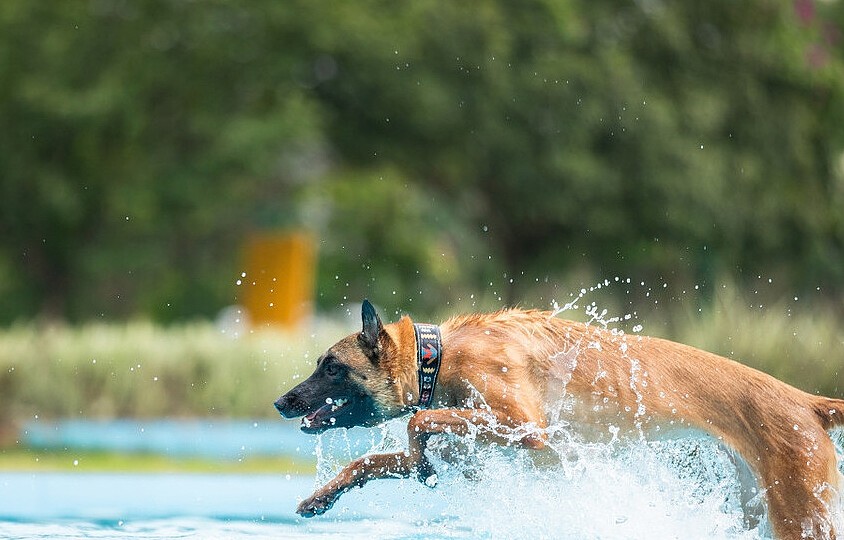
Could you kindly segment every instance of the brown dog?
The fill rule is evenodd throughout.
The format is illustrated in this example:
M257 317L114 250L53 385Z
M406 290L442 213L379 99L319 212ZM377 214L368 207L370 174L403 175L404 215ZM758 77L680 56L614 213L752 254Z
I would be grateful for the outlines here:
M713 435L740 454L754 472L764 494L773 531L778 538L835 538L832 514L840 503L838 491L842 485L836 463L835 448L825 430L844 423L844 401L807 394L763 373L720 356L666 340L622 333L557 318L551 312L512 310L455 317L438 326L416 325L406 316L384 327L369 301L363 301L363 330L336 343L318 360L316 372L274 403L284 417L304 416L301 430L314 434L334 427L371 426L413 411L408 424L409 450L400 453L371 455L353 461L333 479L300 504L296 512L307 517L326 512L341 494L372 479L415 474L424 482L434 473L423 451L431 434L480 432L487 439L539 449L545 445L548 410L565 397L577 403L565 419L575 428L605 434L608 423L621 424L642 435L671 425L698 428Z

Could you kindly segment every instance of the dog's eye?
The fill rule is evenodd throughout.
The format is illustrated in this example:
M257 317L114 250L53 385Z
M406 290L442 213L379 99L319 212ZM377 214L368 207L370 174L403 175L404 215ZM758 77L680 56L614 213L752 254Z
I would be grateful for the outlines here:
M331 362L326 362L324 369L324 373L330 377L334 377L338 375L340 371L339 367L335 363Z

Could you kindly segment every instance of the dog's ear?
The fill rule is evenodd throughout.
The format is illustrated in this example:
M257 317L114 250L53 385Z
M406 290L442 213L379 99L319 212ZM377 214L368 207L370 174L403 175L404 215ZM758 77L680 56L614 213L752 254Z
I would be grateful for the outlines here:
M374 354L371 356L377 356L378 348L378 340L380 335L383 330L383 326L379 317L371 303L365 298L362 304L362 319L363 327L359 338L363 346Z

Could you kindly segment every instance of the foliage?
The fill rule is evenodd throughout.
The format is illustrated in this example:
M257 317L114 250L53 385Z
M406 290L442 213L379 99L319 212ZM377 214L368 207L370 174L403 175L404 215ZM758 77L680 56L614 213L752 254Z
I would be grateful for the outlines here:
M319 305L327 309L367 295L386 306L433 313L447 301L490 293L508 303L536 297L546 281L621 275L688 286L725 274L743 284L762 273L777 279L773 297L821 287L835 299L844 295L844 94L840 38L844 4L750 0L688 3L551 0L468 2L305 2L141 0L74 0L48 5L27 0L5 0L0 8L0 306L0 323L43 315L76 321L143 316L164 322L211 315L234 300L241 245L252 230L304 226L320 237Z
M16 325L2 332L0 339L0 425L24 418L84 418L235 416L253 418L277 415L271 403L300 376L310 371L312 362L338 335L348 333L329 326L309 339L299 335L287 335L272 331L253 332L236 339L207 323L184 324L165 328L142 321L119 325L91 324L76 328L60 326L45 329L32 325Z
M295 52L253 63L250 58L286 47L283 18L266 19L257 10L245 11L221 1L196 6L179 1L151 0L134 3L107 0L86 2L76 0L53 7L31 2L7 2L0 12L4 59L0 64L0 76L5 81L0 116L7 127L0 136L0 168L3 172L0 219L9 291L20 312L88 318L103 314L125 316L141 312L169 320L199 313L212 313L231 289L235 248L245 232L259 225L276 225L290 209L289 186L277 177L290 174L283 162L300 157L300 147L319 143L319 113L289 75Z
M736 360L771 374L808 392L840 397L844 396L844 356L841 351L844 344L844 325L836 311L811 300L802 300L798 297L769 304L764 299L765 295L757 291L751 294L742 292L734 285L721 285L713 295L712 302L695 310L689 308L688 302L671 310L672 315L662 330L656 330L665 336Z

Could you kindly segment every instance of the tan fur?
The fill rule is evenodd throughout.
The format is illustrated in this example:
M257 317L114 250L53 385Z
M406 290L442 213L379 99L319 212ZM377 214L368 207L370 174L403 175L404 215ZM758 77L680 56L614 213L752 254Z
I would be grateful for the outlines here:
M434 400L438 408L414 412L408 426L410 449L404 453L373 456L355 461L298 507L300 513L311 515L325 511L341 493L374 478L415 473L425 480L432 472L422 451L430 434L446 432L462 435L475 426L485 426L488 437L512 442L514 437L527 447L542 448L549 410L565 396L578 402L567 420L587 432L606 433L606 425L624 423L630 431L646 434L656 429L687 426L707 431L740 453L755 473L765 495L772 527L777 538L835 538L829 507L838 503L839 477L833 444L824 430L844 423L844 401L807 394L763 373L720 356L666 340L621 333L555 318L550 312L507 310L501 312L454 317L442 324L443 358ZM379 340L381 351L379 370L384 388L375 385L378 405L396 415L412 406L418 398L415 338L411 321L407 317L386 326Z

